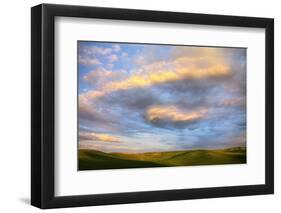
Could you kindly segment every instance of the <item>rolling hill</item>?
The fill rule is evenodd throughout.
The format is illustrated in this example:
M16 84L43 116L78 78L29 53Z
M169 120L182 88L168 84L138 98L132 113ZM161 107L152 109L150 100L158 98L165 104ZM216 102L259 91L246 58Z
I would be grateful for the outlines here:
M94 150L84 150L86 149L79 150L79 170L90 170L111 169L134 168L164 167L173 166L184 166L207 165L230 164L239 164L246 163L246 148L242 147L235 147L231 148L212 150L202 150L204 149L196 150L177 151L165 152L151 152L131 154L129 153L106 153Z

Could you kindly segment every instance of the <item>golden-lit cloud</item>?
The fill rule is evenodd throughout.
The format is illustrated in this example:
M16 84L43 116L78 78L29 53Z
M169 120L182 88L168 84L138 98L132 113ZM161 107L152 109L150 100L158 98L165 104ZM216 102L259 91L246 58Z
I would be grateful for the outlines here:
M82 140L98 141L105 142L120 142L119 138L117 137L105 134L92 132L79 132L79 138Z
M87 81L96 80L98 75L100 79L110 79L109 81L105 81L95 90L83 94L92 100L118 90L127 90L135 88L149 87L155 85L164 83L190 79L191 80L197 79L214 78L229 76L231 72L230 66L218 52L213 50L207 50L211 48L202 48L202 50L194 55L182 56L169 61L160 61L140 66L140 68L132 73L128 77L128 73L120 73L124 75L124 77L113 78L119 72L113 72L105 70L98 72L93 71L83 78Z
M208 110L206 109L200 109L196 111L186 112L183 111L175 106L153 106L148 109L146 115L148 120L152 121L159 120L167 120L175 122L189 122L198 120L202 118L207 114Z
M230 74L230 70L229 66L221 61L207 57L193 58L183 57L170 62L159 62L144 66L142 71L122 81L113 83L105 86L106 90L115 89L125 89L135 87L152 86L150 85L157 84L172 81L188 79L188 78L195 79L199 79L211 77L217 77L226 76ZM169 69L165 68L167 67L172 67Z
M94 99L100 97L112 92L120 90L126 90L130 89L143 87L147 87L167 82L182 80L189 79L187 78L195 79L199 79L211 77L221 77L226 76L230 74L229 67L224 64L212 64L212 66L199 68L194 65L190 65L189 67L178 67L177 69L165 70L156 70L144 71L137 74L132 75L129 77L119 81L113 81L105 84L98 90L90 91L84 94L89 98ZM106 76L113 76L106 72L105 72Z
M246 101L244 97L237 97L239 98L235 98L227 99L223 100L220 105L225 107L226 106L234 106L241 105L246 103Z

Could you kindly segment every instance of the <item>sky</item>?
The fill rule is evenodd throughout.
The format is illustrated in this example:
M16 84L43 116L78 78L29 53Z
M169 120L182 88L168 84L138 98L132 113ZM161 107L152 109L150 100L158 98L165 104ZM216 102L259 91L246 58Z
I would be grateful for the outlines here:
M229 48L171 45L78 41L78 88L79 149L92 149L107 152L122 152L133 153L198 149L213 149L242 146L246 146L246 48Z

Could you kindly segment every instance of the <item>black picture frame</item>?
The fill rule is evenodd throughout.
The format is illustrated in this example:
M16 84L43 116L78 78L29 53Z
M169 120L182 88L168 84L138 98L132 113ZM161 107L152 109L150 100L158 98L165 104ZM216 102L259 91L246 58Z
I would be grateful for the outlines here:
M233 16L201 14L157 11L105 8L99 7L73 6L46 4L42 4L31 8L31 126L31 204L42 209L52 208L86 206L97 205L164 201L175 200L237 196L268 194L274 193L274 20L270 18L264 18ZM191 24L244 27L257 28L264 28L266 33L265 63L266 103L266 108L265 163L265 184L257 185L214 187L206 188L186 189L121 193L63 196L56 197L54 193L55 185L54 155L55 145L55 107L54 62L55 58L54 33L54 21L57 16L70 17L93 18L120 20L124 20L154 22Z

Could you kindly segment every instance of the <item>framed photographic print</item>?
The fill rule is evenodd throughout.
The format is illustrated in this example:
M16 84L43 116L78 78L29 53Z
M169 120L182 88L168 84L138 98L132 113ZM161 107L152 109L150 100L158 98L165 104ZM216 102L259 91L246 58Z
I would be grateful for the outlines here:
M31 8L32 69L32 83L31 198L32 205L42 208L52 208L144 202L266 194L274 192L274 20L269 18L245 17L107 8L43 4Z

